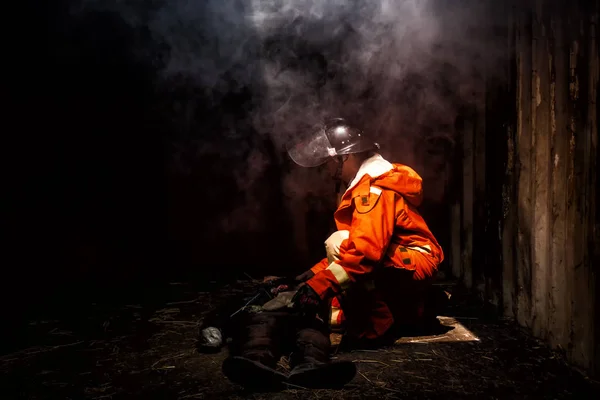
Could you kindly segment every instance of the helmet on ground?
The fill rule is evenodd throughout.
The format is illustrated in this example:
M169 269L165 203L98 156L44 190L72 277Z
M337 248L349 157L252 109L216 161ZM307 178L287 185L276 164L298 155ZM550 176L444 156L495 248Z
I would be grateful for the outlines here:
M308 137L288 149L288 153L291 159L297 164L304 167L315 167L323 164L333 157L379 149L379 145L371 140L364 134L362 130L342 118L333 118L316 127Z

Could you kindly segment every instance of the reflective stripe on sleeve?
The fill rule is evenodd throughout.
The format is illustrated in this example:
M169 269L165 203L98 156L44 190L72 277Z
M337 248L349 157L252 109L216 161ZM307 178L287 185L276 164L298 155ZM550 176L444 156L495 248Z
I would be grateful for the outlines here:
M340 286L343 290L347 289L350 283L350 278L344 268L337 263L333 262L326 269L331 272L334 276Z
M406 248L413 250L418 251L422 253L429 254L431 253L431 248L429 245L426 245L422 246L407 246Z

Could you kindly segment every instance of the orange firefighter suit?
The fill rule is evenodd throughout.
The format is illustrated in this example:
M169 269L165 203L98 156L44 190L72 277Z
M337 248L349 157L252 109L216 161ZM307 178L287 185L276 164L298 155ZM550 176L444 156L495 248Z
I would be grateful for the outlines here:
M331 320L333 330L342 326L345 331L357 338L375 339L385 334L394 323L416 323L422 315L424 295L426 289L444 258L442 249L417 209L422 201L422 179L414 170L404 165L390 163L377 154L363 162L355 178L348 186L334 215L337 230L325 243L327 257L310 269L316 274L306 282L323 299L333 298Z

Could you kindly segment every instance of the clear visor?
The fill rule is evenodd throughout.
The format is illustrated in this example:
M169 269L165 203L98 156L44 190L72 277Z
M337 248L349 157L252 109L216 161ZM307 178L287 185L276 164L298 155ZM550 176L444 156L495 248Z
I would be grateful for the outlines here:
M297 164L303 167L315 167L324 164L331 157L336 155L335 151L322 128L318 128L313 131L313 133L306 138L297 143L287 150L291 159Z

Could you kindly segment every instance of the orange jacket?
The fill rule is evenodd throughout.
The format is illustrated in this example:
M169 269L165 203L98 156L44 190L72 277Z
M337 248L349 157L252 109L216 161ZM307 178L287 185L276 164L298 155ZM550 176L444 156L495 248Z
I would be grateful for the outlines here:
M372 277L372 272L380 267L393 267L415 271L413 279L420 280L425 278L413 261L405 256L408 249L416 250L424 254L435 268L443 261L444 257L442 249L416 208L422 201L422 178L410 167L399 164L390 164L377 154L363 163L356 177L342 197L334 216L337 230L349 230L349 238L343 241L339 251L340 261L328 265L326 257L311 269L316 274L307 282L323 299L333 297L357 282L365 282Z

